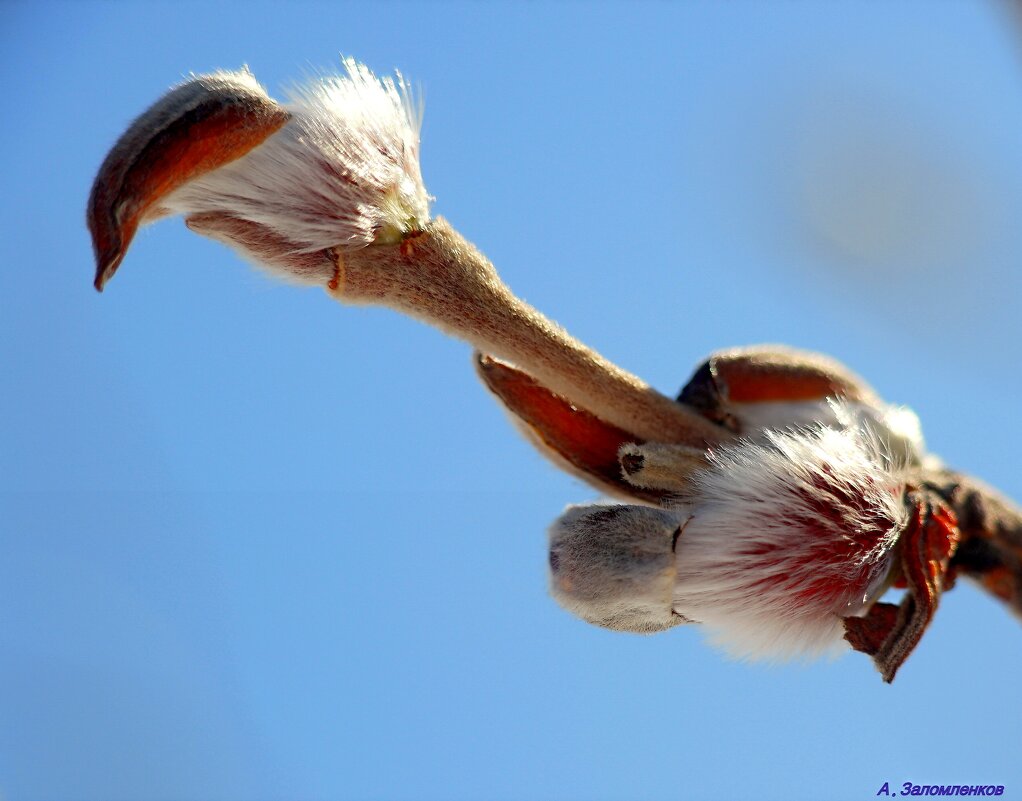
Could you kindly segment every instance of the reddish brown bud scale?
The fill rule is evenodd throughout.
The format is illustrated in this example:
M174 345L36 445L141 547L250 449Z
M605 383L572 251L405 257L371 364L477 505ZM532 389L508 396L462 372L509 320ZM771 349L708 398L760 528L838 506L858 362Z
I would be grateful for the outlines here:
M899 612L898 605L882 602L878 602L871 608L866 616L861 618L846 618L845 623L846 630L845 638L854 649L871 656L875 655L880 649L896 624Z
M160 200L188 181L243 156L284 125L291 115L266 95L247 73L221 73L197 77L175 88L134 121L111 150L96 176L87 209L87 222L93 238L96 261L95 287L101 291L121 262L139 225L158 215Z
M846 618L845 623L845 638L854 648L871 655L885 682L891 682L900 667L915 648L935 614L941 593L953 584L953 573L948 569L961 537L957 517L949 506L916 490L906 494L906 502L912 504L912 518L899 543L901 573L908 591L894 613L888 604L876 604L864 618Z
M703 415L732 429L737 429L737 423L730 414L729 405L735 403L796 402L821 400L830 397L839 397L852 401L876 401L875 393L865 382L842 365L818 354L790 350L758 347L725 351L715 354L700 366L677 399L699 410Z
M328 285L337 272L336 259L329 251L302 252L300 245L281 236L268 227L224 213L211 212L190 215L184 220L190 230L223 243L238 250L258 265L276 268L282 273L300 280L317 282Z
M634 486L623 479L618 453L624 444L643 442L625 431L572 404L544 387L527 374L488 356L480 354L476 358L477 372L489 390L495 394L517 421L525 426L525 432L541 451L568 464L573 471L589 481L623 496L653 501L661 500L663 492Z
M804 353L757 349L753 352L737 352L718 354L710 360L719 386L730 402L757 402L814 400L838 396L850 400L867 400L873 396L872 390L864 382L841 365L816 354L814 361L809 361Z

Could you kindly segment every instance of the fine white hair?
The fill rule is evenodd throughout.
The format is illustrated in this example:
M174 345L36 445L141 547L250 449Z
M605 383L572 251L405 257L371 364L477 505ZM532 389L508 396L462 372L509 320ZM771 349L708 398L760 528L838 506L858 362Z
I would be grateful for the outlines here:
M895 467L920 463L926 457L925 446L919 419L909 407L890 405L876 402L865 403L833 398L827 398L822 400L743 403L732 403L729 409L740 422L749 439L754 439L765 431L824 425L841 429L858 429L870 440L876 453L882 460Z
M160 203L168 212L186 214L222 213L262 226L283 241L293 243L295 253L311 253L328 248L353 251L378 241L393 241L429 220L429 197L422 181L419 160L420 109L404 79L377 78L368 68L350 59L343 60L347 75L324 77L293 91L285 107L292 117L283 128L244 156L187 183Z
M705 625L714 641L739 657L776 659L816 656L844 648L842 617L861 615L885 588L896 543L908 520L902 497L904 486L876 439L859 429L822 427L765 432L761 441L725 446L710 452L710 468L694 476L692 500L677 509L689 516L678 542L674 610Z

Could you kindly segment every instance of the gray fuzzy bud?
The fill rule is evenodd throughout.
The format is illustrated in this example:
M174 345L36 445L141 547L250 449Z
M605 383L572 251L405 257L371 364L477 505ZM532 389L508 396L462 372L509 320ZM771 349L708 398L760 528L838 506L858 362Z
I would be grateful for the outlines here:
M643 506L571 506L552 526L550 532L551 593L563 607L591 623L616 630L644 633L660 631L687 621L673 613L672 604L676 571L674 546L680 522L676 513Z

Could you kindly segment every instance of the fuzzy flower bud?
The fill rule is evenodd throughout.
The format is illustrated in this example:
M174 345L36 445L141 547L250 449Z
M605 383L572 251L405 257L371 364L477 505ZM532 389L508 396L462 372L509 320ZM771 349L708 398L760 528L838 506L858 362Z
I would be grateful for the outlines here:
M247 255L297 280L325 284L333 270L323 263L321 269L290 269L288 260L334 248L342 252L363 248L373 243L398 241L404 233L421 228L429 220L429 197L422 181L419 163L420 109L416 107L407 84L402 79L378 78L365 66L346 58L346 76L325 77L294 91L284 107L292 116L286 126L243 157L186 184L163 201L168 210L188 216L201 215L189 222L192 229L236 245Z
M282 277L325 286L334 276L335 255L377 243L396 243L409 231L420 230L429 220L429 197L422 182L418 155L421 112L402 77L378 79L367 67L347 58L346 75L323 77L293 92L287 104L273 102L248 71L197 76L166 94L125 132L98 173L87 213L97 252L97 286L100 290L119 264L138 225L169 214L182 214L190 228L238 249L244 255Z
M907 524L908 514L902 499L904 484L885 464L877 450L855 430L823 428L812 432L801 431L767 432L764 442L724 446L709 455L711 468L693 477L695 500L678 510L689 515L677 547L678 566L673 607L687 617L705 624L714 640L734 654L749 658L811 656L844 647L842 617L861 615L885 588L897 539Z
M635 506L571 508L551 530L552 592L561 604L591 622L617 629L645 632L688 621L705 624L713 640L737 656L755 658L813 656L844 647L842 617L862 615L886 588L898 539L909 519L902 498L904 483L882 455L876 440L858 430L821 427L766 432L761 439L720 446L709 453L707 468L692 475L686 495L659 511Z
M675 534L680 528L677 512L637 506L608 505L604 506L571 506L552 526L549 558L553 593L562 606L592 623L612 629L648 633L664 630L685 621L673 613L673 594L676 581Z

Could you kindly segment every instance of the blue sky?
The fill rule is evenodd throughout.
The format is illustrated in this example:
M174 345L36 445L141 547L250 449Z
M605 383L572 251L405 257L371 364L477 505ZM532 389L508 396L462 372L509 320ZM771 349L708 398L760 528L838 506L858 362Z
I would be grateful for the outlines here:
M0 162L9 190L0 200L5 259L0 281L0 799L871 799L884 782L1005 784L1005 798L1022 798L1022 630L1001 607L968 585L946 595L935 623L891 687L858 655L802 667L731 662L688 628L646 638L596 630L562 612L546 594L545 528L568 503L594 499L594 491L555 470L520 439L473 376L467 346L386 310L339 307L320 291L277 285L174 220L143 230L107 292L96 295L83 209L95 169L126 124L185 74L247 64L272 94L350 54L381 73L400 68L426 95L421 162L435 210L483 249L515 291L609 357L668 393L712 350L773 341L830 353L865 375L886 398L915 408L933 451L1020 499L1018 408L1022 239L1022 28L998 6L981 3L793 4L143 4L88 3L0 5L0 74L7 98Z

